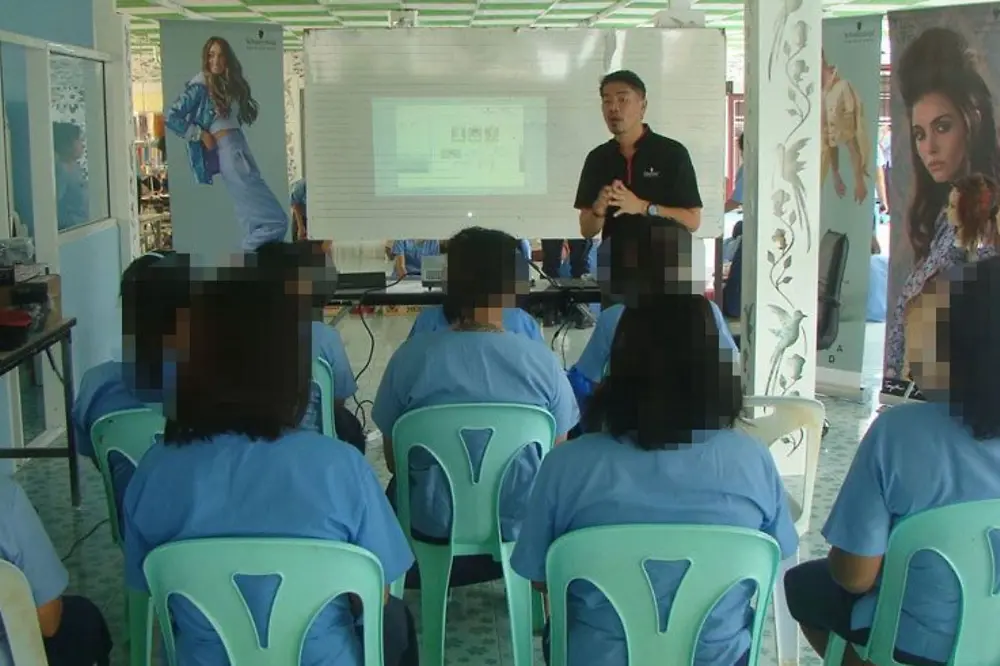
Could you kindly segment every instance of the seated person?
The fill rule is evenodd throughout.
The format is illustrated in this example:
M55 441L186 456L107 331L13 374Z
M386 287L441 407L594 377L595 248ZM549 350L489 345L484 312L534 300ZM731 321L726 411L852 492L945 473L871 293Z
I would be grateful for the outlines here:
M956 267L945 276L932 280L911 305L907 321L906 364L927 402L898 405L878 415L863 438L822 532L831 547L827 558L806 562L788 571L784 581L789 610L816 651L823 656L831 631L854 645L867 643L878 597L880 574L892 528L911 515L958 503L1000 498L1000 411L996 406L995 383L1000 364L996 340L1000 334L1000 257ZM921 666L949 663L963 605L959 584L950 567L931 551L920 551L911 559L895 646L896 662ZM845 653L844 664L863 663L850 646ZM998 562L996 534L991 534L994 568Z
M87 598L65 594L68 584L68 574L53 546L38 515L21 487L10 477L0 473L0 558L19 568L27 580L36 606L47 659L49 666L109 666L112 642L108 627L98 607ZM12 663L3 623L0 618L0 663Z
M409 276L420 276L423 257L438 255L442 253L441 243L437 240L419 239L411 239L407 240L397 240L393 242L390 252L393 263L393 273L395 278L399 279Z
M405 574L414 558L373 470L354 446L299 427L308 404L311 354L303 339L303 313L309 309L308 293L290 294L285 276L253 267L228 269L217 281L202 283L194 294L183 338L188 344L178 363L176 407L168 415L163 441L155 443L140 462L126 494L124 509L126 585L135 590L148 591L142 564L151 551L163 544L195 538L254 537L302 538L354 544L371 552L381 563L387 582ZM300 663L360 666L363 660L358 608L343 594L319 612L305 638ZM170 601L179 664L228 665L224 647L207 619L186 599L175 595ZM405 605L387 593L384 614L385 666L417 664L413 624ZM268 577L256 577L239 585L253 618L267 617L276 587Z
M543 345L503 329L503 311L514 300L517 240L503 232L473 227L460 232L450 240L447 276L449 286L443 313L453 326L434 335L418 335L405 342L390 359L374 402L372 418L382 432L387 468L395 475L397 470L390 436L399 417L414 409L436 405L475 403L508 403L533 405L547 409L555 418L559 441L577 423L579 414L572 390L554 353ZM452 515L448 483L443 471L426 451L416 450L410 457L411 520L414 537L434 543L447 543L450 536ZM517 531L540 460L536 447L524 448L506 476L500 510L503 537L516 540ZM501 577L502 569L487 555L455 558L452 571L452 585L472 584ZM480 433L469 432L467 440L471 460L481 459L487 441ZM395 484L390 483L387 493L394 500Z
M336 286L332 282L335 272L324 242L307 240L295 243L273 242L261 246L256 253L261 260L289 271L289 278L297 282L307 282L315 285L316 297L311 305L312 357L326 361L333 373L333 415L335 428L339 438L355 446L364 454L366 449L366 438L361 424L355 415L346 407L346 400L355 396L358 387L339 330L322 322L326 294ZM318 431L321 427L320 396L319 387L312 382L310 404L302 423L302 427ZM326 285L319 285L323 281L328 281Z
M667 294L655 283L628 299L614 337L608 373L595 393L585 419L587 434L553 451L542 463L511 561L514 570L545 592L547 552L554 541L571 531L606 525L650 524L721 525L758 530L776 539L785 558L795 553L798 542L784 488L770 451L756 439L732 428L742 412L741 382L730 354L720 346L721 332L708 299L679 289ZM586 581L573 581L568 588L568 663L576 665L625 666L628 660L624 630L615 609L598 589ZM701 631L695 657L697 665L744 666L751 662L749 651L753 614L750 603L757 587L745 581L729 590L718 602ZM672 601L685 574L687 562L650 562L646 564L663 627L670 615ZM633 244L621 234L632 225L623 223L615 232L614 246ZM630 251L642 264L644 251L634 244ZM599 556L615 558L613 543ZM547 631L543 635L543 653L548 654Z
M629 297L639 285L653 285L661 293L693 293L694 287L686 276L691 276L692 236L680 223L663 218L637 215L621 217L627 218L616 231L609 258L610 279L602 286L617 303L606 308L601 312L593 332L580 357L569 373L577 397L583 403L601 380L610 357L615 333ZM719 331L717 340L721 348L735 352L736 346L720 311L713 301L708 303Z
M291 189L290 198L291 209L293 224L293 241L306 240L308 236L306 198L307 194L306 185L306 180L303 178L294 182Z
M91 435L92 426L101 418L114 412L151 406L160 409L165 400L165 391L171 391L175 383L176 331L178 314L188 306L190 287L188 257L168 252L150 252L134 260L123 273L121 286L122 328L122 359L105 362L85 371L70 415L79 453L97 463ZM112 452L108 459L116 501L119 508L134 467L123 455Z

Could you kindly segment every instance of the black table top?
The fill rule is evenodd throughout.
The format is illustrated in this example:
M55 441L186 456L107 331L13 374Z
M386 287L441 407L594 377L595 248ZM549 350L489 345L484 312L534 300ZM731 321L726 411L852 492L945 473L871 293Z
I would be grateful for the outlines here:
M0 377L30 358L65 338L78 321L74 318L65 318L47 322L43 330L29 336L27 342L16 349L10 351L0 352Z

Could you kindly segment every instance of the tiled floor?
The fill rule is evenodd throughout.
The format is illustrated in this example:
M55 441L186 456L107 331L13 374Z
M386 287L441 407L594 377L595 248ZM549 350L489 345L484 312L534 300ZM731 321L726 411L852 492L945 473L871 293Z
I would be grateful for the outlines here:
M64 555L108 516L99 474L87 464L84 474L84 501L80 510L71 510L65 462L37 460L24 466L18 476L44 520L58 551ZM447 663L451 665L470 664L485 666L512 664L502 585L494 583L456 591L449 607ZM858 443L872 416L872 407L836 400L825 400L832 428L824 441L814 501L812 529L803 540L801 554L804 559L823 555L826 549L818 530L829 510ZM121 584L121 555L112 543L106 522L75 548L66 561L71 575L72 591L91 597L105 612L117 641L114 664L127 664ZM368 331L356 317L343 321L340 326L355 371L360 371L372 353L370 365L360 378L358 400L371 400L391 352L405 339L413 317L372 317L367 319L371 334L378 343L373 349ZM580 353L590 331L571 331L563 348L555 347L571 364ZM761 665L772 666L776 663L772 622L767 623ZM369 459L384 480L387 476L380 441L369 444ZM801 663L811 666L820 663L803 643ZM415 613L419 609L415 599L407 597ZM536 664L543 664L540 651L536 649ZM789 480L789 488L794 490L794 480ZM548 340L554 331L546 330ZM363 403L367 412L371 403Z

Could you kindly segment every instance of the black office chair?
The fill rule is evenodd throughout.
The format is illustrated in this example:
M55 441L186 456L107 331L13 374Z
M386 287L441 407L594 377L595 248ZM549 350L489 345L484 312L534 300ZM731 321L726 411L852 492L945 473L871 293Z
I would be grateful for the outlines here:
M839 332L839 324L842 286L846 268L849 249L849 240L845 234L827 230L821 239L819 251L818 310L817 335L817 350L822 351L830 348L836 340Z

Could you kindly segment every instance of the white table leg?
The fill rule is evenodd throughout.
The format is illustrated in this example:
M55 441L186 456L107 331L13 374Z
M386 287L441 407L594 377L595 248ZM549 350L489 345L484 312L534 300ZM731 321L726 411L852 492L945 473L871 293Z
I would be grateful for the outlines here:
M789 613L784 588L784 576L786 571L798 564L799 560L799 552L796 550L796 554L782 561L773 596L773 607L775 622L775 632L777 647L777 656L778 666L797 666L799 662L799 630L798 626Z

